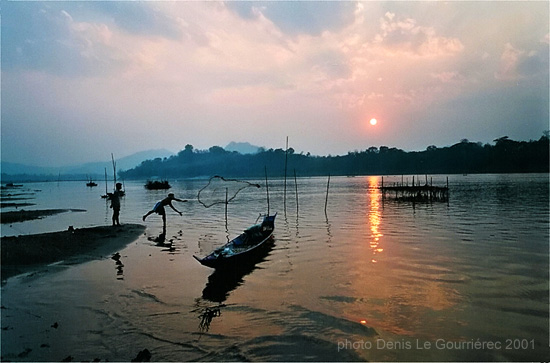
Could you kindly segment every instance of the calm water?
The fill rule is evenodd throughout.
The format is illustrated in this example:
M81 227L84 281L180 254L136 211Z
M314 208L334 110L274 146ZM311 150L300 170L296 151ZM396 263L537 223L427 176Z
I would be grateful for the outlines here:
M159 247L147 239L161 233L160 216L150 215L145 234L121 251L123 266L120 270L110 258L77 265L48 267L48 271L10 278L2 287L2 357L12 360L59 360L71 355L76 360L128 361L147 347L155 361L218 360L304 361L311 360L409 360L544 360L549 356L549 183L547 174L449 176L450 202L412 204L382 199L378 189L380 177L331 178L327 215L324 214L327 178L298 179L298 209L296 203L294 180L288 180L286 210L283 201L283 180L270 181L270 211L278 212L274 243L254 270L237 271L234 276L216 274L194 261L192 254L204 255L253 223L267 208L265 189L247 188L229 205L226 231L223 205L205 209L195 198L207 181L173 182L175 196L190 199L189 204L174 203L183 213L183 218L169 210L167 239L173 240L173 249ZM41 220L2 226L2 235L27 234L110 223L111 210L100 197L102 185L92 190L81 183L26 184L24 190L35 205L27 209L76 208L88 211L64 213ZM140 183L129 183L122 206L121 223L141 223L141 216L167 193L146 191ZM433 184L445 185L445 177L433 176ZM384 177L384 184L402 180L398 177ZM211 321L201 319L211 312Z

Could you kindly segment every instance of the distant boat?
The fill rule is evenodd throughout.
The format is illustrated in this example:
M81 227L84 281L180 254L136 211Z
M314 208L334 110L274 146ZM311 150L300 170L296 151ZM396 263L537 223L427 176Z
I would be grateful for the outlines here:
M149 190L155 190L166 189L170 189L171 187L167 180L163 180L165 181L147 181L147 182L144 187Z
M3 189L14 188L18 188L24 186L21 184L16 184L9 182L11 183L6 183L5 186L0 187Z
M273 235L276 214L271 216L266 215L260 225L255 225L250 227L241 234L226 244L216 249L206 257L202 258L192 256L201 264L208 267L219 269L240 265L250 260L255 254Z
M90 187L94 187L98 185L97 183L93 182L93 181L90 177L89 182L86 183L86 186Z

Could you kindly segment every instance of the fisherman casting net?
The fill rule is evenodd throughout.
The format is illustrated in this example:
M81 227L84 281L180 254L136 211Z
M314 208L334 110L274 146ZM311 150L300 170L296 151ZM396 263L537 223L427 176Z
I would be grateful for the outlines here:
M209 181L207 185L200 190L198 194L198 200L205 208L209 208L215 205L228 203L235 199L239 192L247 188L252 187L260 188L260 184L251 183L246 181L235 179L227 179L220 176L213 176Z

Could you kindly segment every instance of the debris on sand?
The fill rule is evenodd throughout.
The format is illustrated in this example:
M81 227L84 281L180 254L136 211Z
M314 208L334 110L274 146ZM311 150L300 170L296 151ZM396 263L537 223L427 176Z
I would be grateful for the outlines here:
M152 355L148 349L143 349L145 350L140 351L136 357L137 358L132 359L131 362L149 362L152 356Z

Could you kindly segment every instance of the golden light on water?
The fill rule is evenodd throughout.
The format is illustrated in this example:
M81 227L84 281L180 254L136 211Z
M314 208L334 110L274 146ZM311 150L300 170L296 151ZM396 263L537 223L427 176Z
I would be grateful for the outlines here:
M368 176L362 182L364 187L362 204L363 208L362 220L364 227L356 253L362 256L351 268L353 281L351 288L353 292L351 296L358 297L357 301L368 298L370 302L367 313L363 305L349 305L350 319L363 325L388 331L394 334L409 335L419 329L427 336L432 337L431 329L422 327L423 322L426 317L424 307L433 314L443 314L446 309L451 309L460 299L460 293L451 285L436 279L453 279L451 269L435 264L419 264L417 258L425 254L419 246L413 249L403 243L403 237L395 233L383 234L385 230L391 231L402 224L401 218L406 218L400 211L394 209L395 205L383 201L379 188L380 176ZM405 283L412 278L416 278L416 284Z
M370 177L368 180L369 185L370 203L369 213L368 215L369 225L371 233L370 237L371 237L369 244L372 251L373 256L382 252L383 252L383 248L379 247L380 238L384 235L379 231L379 227L381 223L380 201L380 193L378 189L378 177ZM374 263L376 263L375 259L370 260Z

